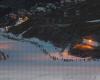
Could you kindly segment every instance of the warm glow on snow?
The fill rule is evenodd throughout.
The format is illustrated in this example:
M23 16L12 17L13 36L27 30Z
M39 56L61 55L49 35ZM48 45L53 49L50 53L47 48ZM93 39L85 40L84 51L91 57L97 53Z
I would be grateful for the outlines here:
M69 53L66 49L62 54L63 57L67 58L69 55Z
M73 47L81 50L93 50L94 48L95 47L85 44L77 44Z
M5 44L0 44L0 49L6 49L10 47L11 46L9 46Z

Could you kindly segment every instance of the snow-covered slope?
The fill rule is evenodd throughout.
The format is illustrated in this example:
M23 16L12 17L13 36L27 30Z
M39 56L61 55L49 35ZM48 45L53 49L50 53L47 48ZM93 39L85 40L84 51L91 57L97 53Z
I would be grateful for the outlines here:
M0 33L0 47L2 51L6 53L10 56L8 60L6 61L1 61L0 64L0 80L45 80L43 79L48 80L99 80L100 68L100 63L96 61L84 62L64 62L59 60L57 61L53 61L48 55L44 54L45 51L41 48L45 48L49 53L54 53L59 52L60 49L55 47L49 42L40 41L39 39L33 38L29 40L28 39L24 39L18 38L13 35L13 36L10 35L9 40L7 35L9 35L9 34L4 33ZM10 38L12 37L12 39Z

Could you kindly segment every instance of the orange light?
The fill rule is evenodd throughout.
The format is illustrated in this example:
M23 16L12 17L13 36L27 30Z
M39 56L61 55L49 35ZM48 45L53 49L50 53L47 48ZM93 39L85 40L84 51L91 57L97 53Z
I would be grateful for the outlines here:
M92 40L88 40L89 43L94 42Z
M94 48L95 47L85 44L76 44L74 47L74 48L82 50L93 50Z

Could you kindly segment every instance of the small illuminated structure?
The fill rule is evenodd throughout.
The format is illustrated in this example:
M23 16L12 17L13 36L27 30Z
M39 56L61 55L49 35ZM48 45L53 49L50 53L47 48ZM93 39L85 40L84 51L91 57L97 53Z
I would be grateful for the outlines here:
M93 50L100 45L98 44L100 43L96 42L93 38L83 38L83 39L82 43L79 43L74 46L74 48L82 50Z
M98 47L99 45L99 43L94 40L90 39L83 39L83 43L91 46Z

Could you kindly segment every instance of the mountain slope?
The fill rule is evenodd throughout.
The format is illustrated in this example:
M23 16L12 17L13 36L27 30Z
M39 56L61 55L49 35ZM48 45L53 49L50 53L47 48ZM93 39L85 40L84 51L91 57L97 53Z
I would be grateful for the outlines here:
M44 53L39 47L34 44L30 44L28 40L26 43L26 40L19 40L7 39L7 37L4 37L3 33L1 34L0 35L0 44L6 45L6 47L2 47L1 50L6 53L9 54L9 59L5 61L1 61L0 64L0 79L3 80L9 80L7 79L13 80L17 80L15 79L22 80L35 80L33 79L42 80L46 79L49 80L72 80L70 79L77 80L87 80L91 79L95 80L99 80L100 76L99 78L100 71L99 67L100 65L99 61L80 62L65 62L57 60L58 61L54 61L51 59L46 55ZM31 39L33 40L30 39L30 41L36 41L42 45L46 46L45 47L48 51L49 52L55 54L53 53L60 50L55 50L53 46L49 43L45 43L44 41L41 41L35 38Z

